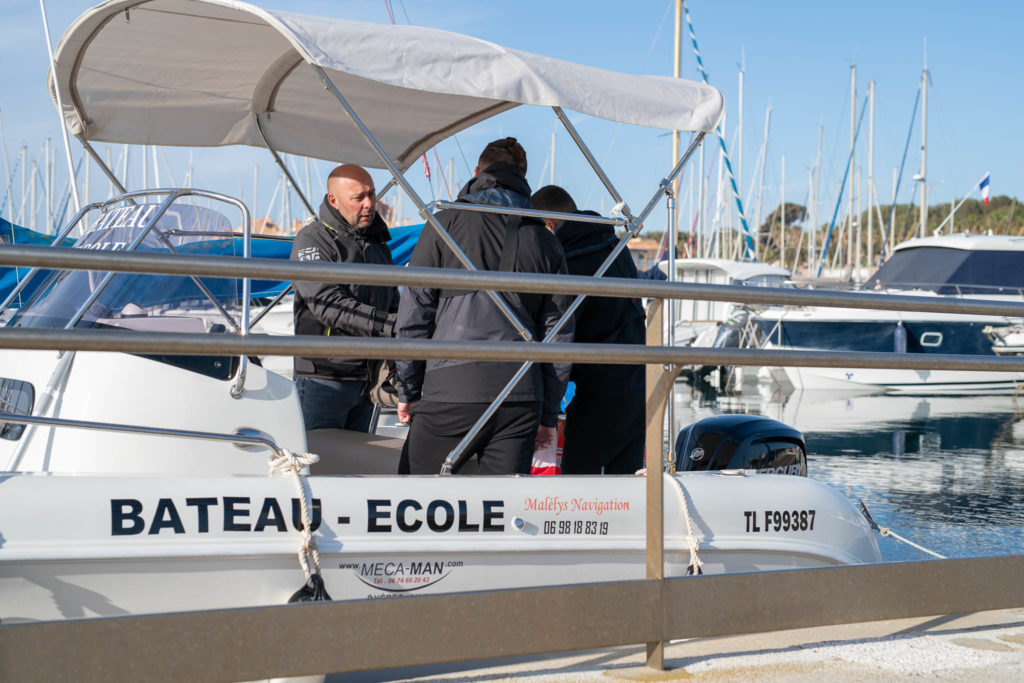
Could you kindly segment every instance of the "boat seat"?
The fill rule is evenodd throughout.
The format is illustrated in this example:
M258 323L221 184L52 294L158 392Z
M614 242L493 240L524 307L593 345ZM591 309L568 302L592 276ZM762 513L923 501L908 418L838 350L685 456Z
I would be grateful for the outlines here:
M342 429L327 428L307 431L307 451L320 456L320 461L309 468L312 475L364 474L384 474L393 475L397 473L399 459L404 440Z

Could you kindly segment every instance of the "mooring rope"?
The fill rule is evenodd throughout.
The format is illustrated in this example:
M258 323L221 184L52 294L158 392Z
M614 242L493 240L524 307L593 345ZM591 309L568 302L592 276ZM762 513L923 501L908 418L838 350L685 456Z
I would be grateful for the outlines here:
M678 488L680 495L682 511L687 534L687 543L690 553L690 558L686 573L688 575L699 575L703 573L702 568L703 564L698 555L699 543L694 532L685 488L678 477L665 473L665 476L675 483Z
M270 456L269 463L271 476L278 472L293 476L299 489L299 498L303 540L298 552L299 563L304 572L308 583L313 575L320 575L319 555L316 543L311 531L312 522L310 512L312 494L306 476L302 473L302 469L319 461L319 456L311 453L303 453L295 454L285 449L281 449L281 455Z
M947 557L935 552L897 534L888 527L882 527L876 522L867 508L863 500L859 500L861 511L871 528L879 532L882 537L891 537L899 541L909 545L923 552L931 555L939 559L948 559Z

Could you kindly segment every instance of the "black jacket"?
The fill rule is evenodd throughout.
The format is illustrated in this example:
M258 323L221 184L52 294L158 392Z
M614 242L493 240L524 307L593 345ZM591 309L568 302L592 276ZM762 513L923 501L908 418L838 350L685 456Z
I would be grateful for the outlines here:
M294 334L352 337L391 336L394 317L387 314L397 312L398 292L396 287L295 281ZM305 226L294 239L291 260L384 264L392 264L392 256L387 244L390 234L382 218L377 213L372 224L364 229L353 228L324 198L319 210L319 219ZM295 362L295 375L339 379L367 379L367 360L336 358L297 358Z
M403 338L423 338L477 341L524 341L486 293L409 287L404 290L396 324L396 336ZM479 270L498 270L509 223L517 232L514 272L566 273L565 259L558 241L539 221L471 211L443 210L436 217ZM401 401L427 400L456 403L491 403L522 364L457 360L432 360L428 361L398 361L398 392ZM460 191L459 201L530 209L530 188L518 168L500 162L483 170ZM569 371L569 364L534 364L508 397L509 401L543 401L542 425L555 426ZM547 336L571 302L571 297L542 294L504 293L500 294L538 342ZM410 266L464 269L451 250L430 225L426 226L411 256ZM570 318L552 341L571 342L573 325Z
M633 298L605 297L587 297L576 310L575 342L590 343L644 344L646 335L645 314L639 301ZM612 252L618 241L613 226L586 222L585 217L597 213L580 211L581 220L564 222L555 231L555 235L563 246L570 274L592 276ZM645 374L643 365L573 364L570 379L576 383L576 393L580 395L597 396L644 389ZM612 263L602 277L637 279L638 272L629 251L626 247Z

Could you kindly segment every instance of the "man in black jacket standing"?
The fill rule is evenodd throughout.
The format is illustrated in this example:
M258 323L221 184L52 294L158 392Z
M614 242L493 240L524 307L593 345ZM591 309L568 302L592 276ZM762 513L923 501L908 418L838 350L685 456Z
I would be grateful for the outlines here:
M444 461L520 367L521 363L454 360L398 361L399 419L411 425L402 470L417 474L438 474ZM534 364L464 452L456 473L504 474L529 473L535 445L547 445L555 439L559 404L567 381L569 364ZM557 240L535 219L449 208L437 214L437 219L478 269L541 273L566 273L565 261ZM403 293L395 331L399 338L511 342L524 340L486 292L408 287ZM525 151L513 137L491 142L482 153L472 179L460 192L458 201L530 209ZM503 292L499 294L538 342L549 333L571 302L571 297ZM413 252L409 265L463 269L453 251L429 225L423 232ZM572 325L570 319L553 341L572 341Z
M566 412L562 465L563 474L631 474L643 467L645 436L645 374L643 365L589 364L573 364L570 378L575 384L575 394ZM537 191L531 199L535 209L579 214L579 221L545 220L546 227L552 230L564 249L570 274L592 276L611 253L618 241L613 226L586 221L593 212L579 212L571 196L561 187L550 185ZM576 311L575 342L587 343L645 344L645 314L639 301L631 298L587 297ZM626 247L605 272L604 277L638 278L637 268Z
M337 166L328 177L326 195L319 209L318 219L307 224L296 236L291 255L292 260L392 264L392 257L387 243L390 237L386 224L376 211L376 196L372 177L362 168L352 164ZM399 293L395 287L295 281L294 334L325 335L336 337L392 337ZM374 409L368 397L368 373L366 360L342 358L296 358L294 362L294 375L307 430L331 427L366 432Z

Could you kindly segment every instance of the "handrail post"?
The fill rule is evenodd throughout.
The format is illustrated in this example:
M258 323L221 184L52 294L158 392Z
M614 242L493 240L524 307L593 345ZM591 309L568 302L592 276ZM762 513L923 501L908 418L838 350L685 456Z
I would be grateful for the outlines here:
M664 548L663 481L662 472L664 431L663 433L664 401L656 399L663 370L657 365L647 364L646 369L646 490L646 579L658 581L661 598L658 602L660 633L664 631ZM664 299L654 299L649 306L646 342L648 346L661 344L663 309ZM646 643L647 667L657 670L664 670L664 639Z

